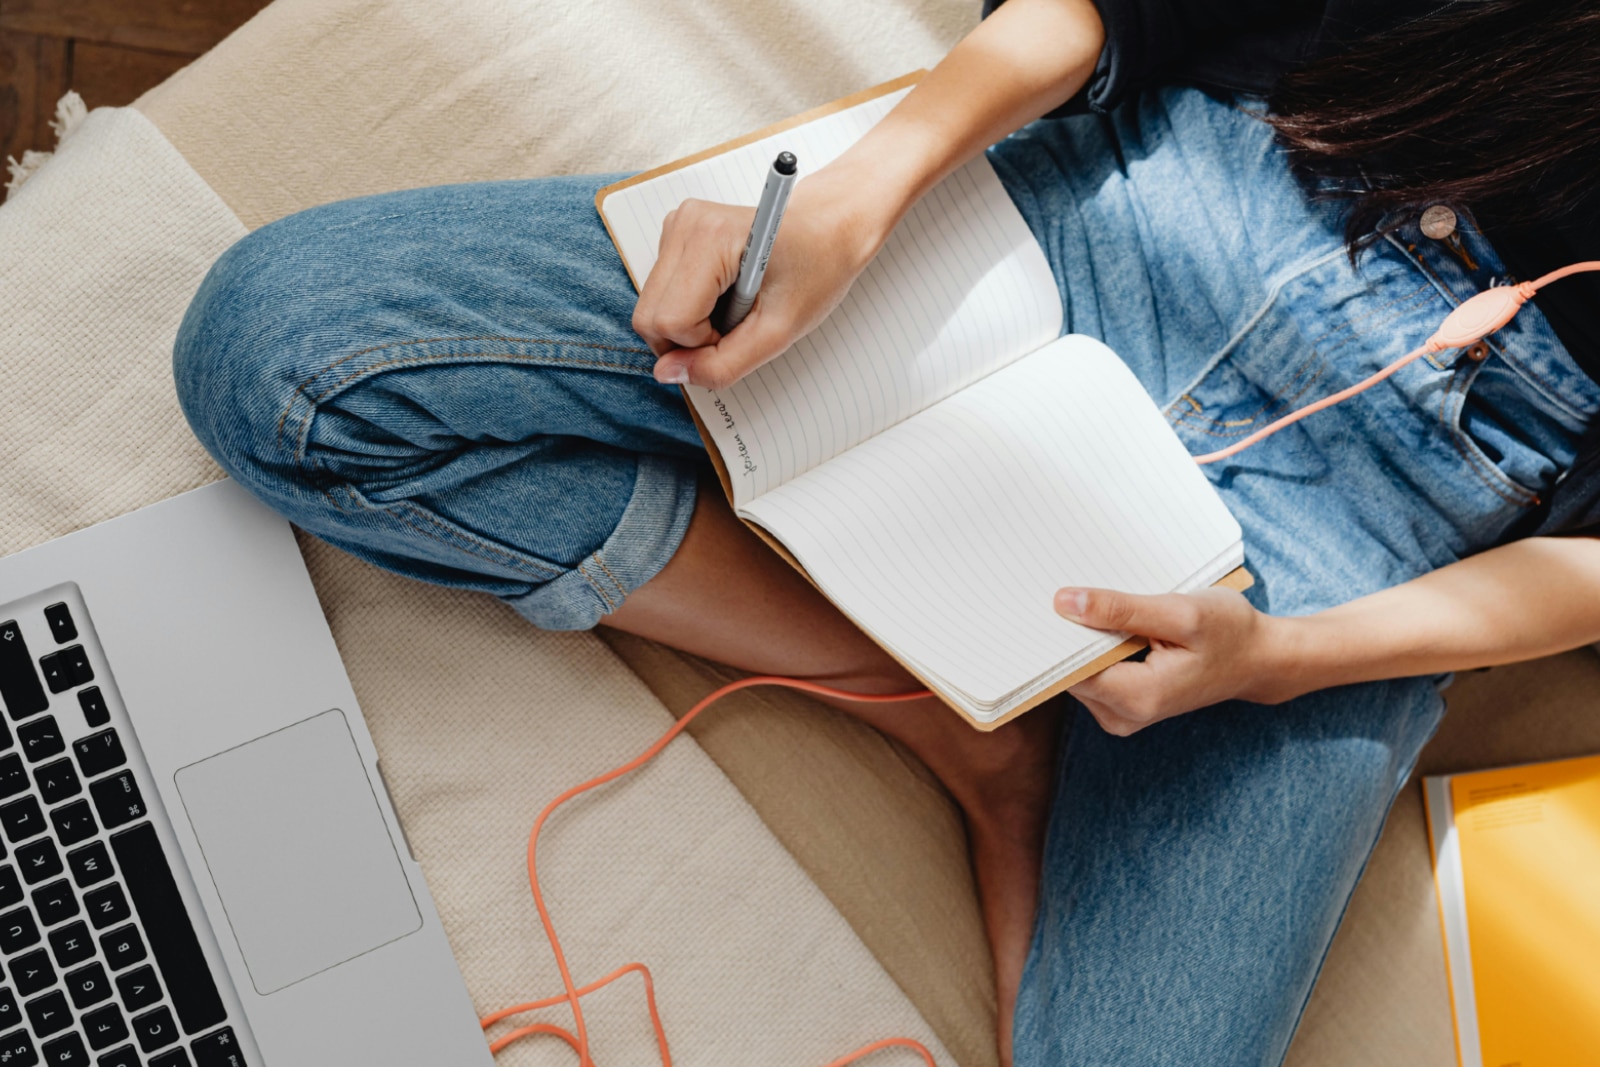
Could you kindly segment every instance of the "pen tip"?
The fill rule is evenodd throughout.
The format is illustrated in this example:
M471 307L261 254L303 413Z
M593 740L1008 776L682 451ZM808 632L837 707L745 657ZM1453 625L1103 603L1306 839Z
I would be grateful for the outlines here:
M773 165L775 170L780 174L786 176L795 175L797 168L797 157L792 153L784 150L777 157Z

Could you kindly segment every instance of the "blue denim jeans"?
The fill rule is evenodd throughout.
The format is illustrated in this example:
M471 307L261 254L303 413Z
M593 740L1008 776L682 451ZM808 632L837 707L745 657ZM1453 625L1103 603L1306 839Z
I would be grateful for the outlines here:
M196 433L232 476L300 526L358 555L412 577L495 594L543 628L588 628L666 564L686 528L706 456L680 396L651 380L652 356L629 326L635 295L591 203L601 176L431 188L332 204L279 221L248 237L217 262L184 322L175 350L179 396ZM1230 701L1118 740L1078 710L1064 753L1048 839L1040 914L1014 1023L1018 1066L1269 1065L1280 1062L1345 905L1398 789L1442 715L1441 679L1415 677L1319 692L1274 708ZM990 158L1051 260L1071 331L1101 337L1131 365L1191 451L1208 452L1370 373L1424 340L1453 306L1502 271L1494 251L1465 224L1451 245L1402 228L1350 263L1335 209L1307 201L1257 116L1190 90L1151 93L1114 114L1039 122L991 149ZM1308 613L1418 576L1503 540L1571 462L1578 434L1600 406L1600 391L1572 362L1533 307L1473 358L1458 352L1420 361L1363 395L1205 471L1243 527L1256 605L1274 613Z

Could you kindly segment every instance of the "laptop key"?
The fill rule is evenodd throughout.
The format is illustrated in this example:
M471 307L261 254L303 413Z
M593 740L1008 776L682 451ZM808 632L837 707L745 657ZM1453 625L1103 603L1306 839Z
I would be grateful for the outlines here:
M82 774L89 779L124 765L128 760L119 737L114 729L109 729L73 743Z
M114 971L120 971L144 961L148 956L148 952L137 928L133 924L128 924L100 937L100 943L107 962Z
M75 917L80 913L79 902L69 882L65 879L61 879L33 892L32 897L34 907L41 922L47 927L57 925Z
M125 770L115 775L95 782L89 788L101 820L106 828L112 829L128 824L149 814L132 770Z
M193 1042L192 1046L197 1067L246 1067L246 1063L239 1049L235 1035L231 1028L225 1028Z
M91 1047L96 1051L101 1051L128 1038L129 1030L120 1010L113 1003L83 1016L82 1025Z
M44 614L57 644L63 644L78 638L78 630L71 614L69 606L64 602L51 605L44 609Z
M45 1044L42 1049L45 1064L49 1067L89 1067L90 1063L89 1053L84 1046L82 1038L72 1033Z
M96 950L93 936L85 923L79 921L51 932L48 937L57 966L63 969L73 967L94 957Z
M116 984L124 1007L130 1012L137 1012L162 1000L162 993L153 967L145 966L117 977Z
M35 770L35 779L38 786L40 795L46 805L55 805L72 798L82 792L82 785L72 761L60 758Z
M20 879L14 867L7 865L0 868L0 908L7 908L21 901L24 894Z
M97 1067L143 1067L133 1046L128 1045L101 1056L97 1061Z
M53 693L59 693L94 680L94 672L82 645L75 645L68 648L41 658L40 665L46 684Z
M95 836L100 831L88 802L84 800L78 800L61 807L53 809L50 813L51 822L55 830L55 836L63 846L72 846Z
M72 1025L72 1015L65 996L60 991L53 991L26 1003L25 1010L35 1035L40 1038L47 1037L66 1029Z
M41 936L38 926L32 914L26 907L19 908L0 916L0 951L9 956L18 953L39 943Z
M171 993L172 1001L186 1033L192 1034L224 1024L227 1013L154 828L149 822L111 836L112 848L135 908L145 930L162 977Z
M150 1067L194 1067L186 1051L180 1047L154 1057L150 1061Z
M111 714L100 687L90 686L78 692L77 697L87 725L91 728L97 728L107 725L111 719Z
M24 880L30 885L34 885L60 874L63 869L62 860L53 841L47 837L17 848L16 860Z
M21 1023L21 1011L15 996L10 989L0 987L0 1032L3 1032Z
M41 807L33 796L26 796L0 808L0 825L9 841L17 843L30 839L45 831L46 827Z
M30 783L28 774L20 755L13 753L0 757L0 800L28 790Z
M21 743L23 753L30 762L37 762L65 751L65 743L55 717L47 715L33 719L17 727L17 735Z
M4 702L11 719L20 720L46 710L49 702L34 666L18 623L12 620L0 624L0 699Z
M44 991L55 984L57 976L47 953L41 949L20 957L11 962L11 972L12 980L19 996L26 997Z
M76 884L82 889L86 889L111 877L114 872L109 854L104 844L97 841L68 853L67 863ZM3 895L0 895L0 907L6 906Z
M165 1006L136 1017L133 1021L133 1032L141 1048L147 1053L153 1052L171 1045L179 1039L180 1035L171 1013Z
M112 986L104 968L99 963L95 963L68 974L65 979L66 990L74 1005L81 1011L107 1000L112 996Z
M6 1067L35 1067L40 1061L31 1037L25 1030L18 1030L0 1037L0 1063L4 1063Z
M85 895L85 902L92 923L98 931L126 920L131 916L131 909L121 886L114 883Z

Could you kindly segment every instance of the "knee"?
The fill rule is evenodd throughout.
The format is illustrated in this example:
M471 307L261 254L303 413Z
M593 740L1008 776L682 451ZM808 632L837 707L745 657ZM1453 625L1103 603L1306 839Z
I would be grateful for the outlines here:
M272 384L275 373L271 331L263 329L275 308L280 315L293 298L274 290L272 271L264 268L270 256L260 233L249 235L222 255L211 268L191 302L180 325L174 344L173 370L178 402L197 437L230 473L259 448L253 431L278 399Z
M243 238L218 259L195 294L176 334L173 355L174 383L179 404L196 437L229 474L267 499L296 494L308 477L296 444L294 410L303 382L336 345L330 329L349 318L337 313L339 290L317 283L319 251L314 237L298 227L273 224Z

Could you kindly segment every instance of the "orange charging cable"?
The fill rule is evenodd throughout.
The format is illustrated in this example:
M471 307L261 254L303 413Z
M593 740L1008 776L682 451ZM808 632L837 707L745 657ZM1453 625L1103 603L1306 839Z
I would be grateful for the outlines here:
M1600 261L1583 261L1551 272L1530 283L1491 288L1477 294L1460 304L1443 322L1431 338L1422 345L1360 382L1281 418L1228 447L1195 458L1195 463L1204 465L1230 458L1304 418L1342 402L1374 386L1424 355L1473 345L1510 322L1522 307L1543 286L1572 274L1588 271L1600 271Z
M590 1055L588 1031L580 999L630 973L640 973L663 1067L672 1067L669 1046L656 1001L652 974L643 963L630 963L581 988L575 983L544 898L537 871L537 843L544 825L557 808L573 798L629 774L654 758L707 708L726 695L754 686L779 686L830 697L864 703L902 702L933 696L929 691L874 696L858 694L806 681L774 676L753 676L722 686L698 702L655 743L632 761L561 793L540 812L530 833L527 851L527 866L530 885L544 931L556 960L565 990L563 994L512 1007L484 1016L480 1023L485 1031L510 1017L565 1003L573 1014L573 1029L549 1023L536 1023L516 1028L491 1041L490 1050L496 1054L516 1041L540 1034L561 1039L577 1053L580 1067L595 1067ZM902 1047L917 1052L928 1067L938 1067L927 1047L910 1038L893 1038L871 1043L825 1066L842 1067L889 1047Z

